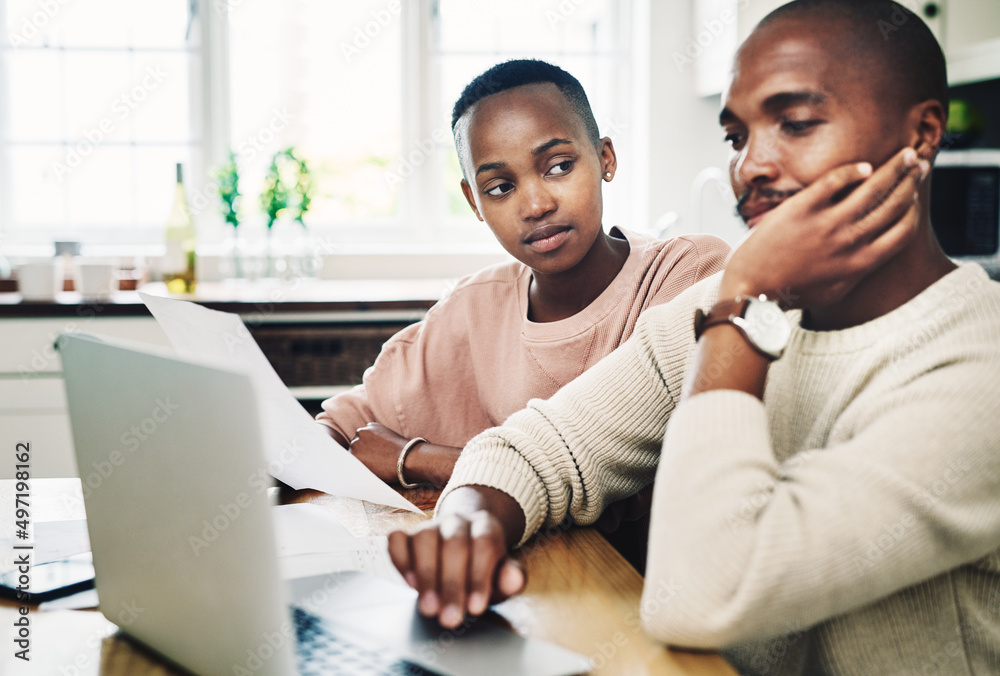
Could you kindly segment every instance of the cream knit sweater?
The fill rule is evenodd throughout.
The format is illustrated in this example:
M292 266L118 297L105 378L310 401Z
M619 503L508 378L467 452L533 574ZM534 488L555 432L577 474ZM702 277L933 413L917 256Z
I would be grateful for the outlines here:
M714 303L719 275L699 283L667 305L647 310L628 343L547 401L534 400L504 424L475 437L465 449L445 493L464 483L492 486L512 495L524 509L527 525L522 543L542 526L570 516L579 524L591 523L607 504L633 493L656 477L646 583L641 611L647 632L668 644L722 649L733 664L747 674L1000 674L1000 284L990 281L978 265L964 264L901 307L869 323L841 331L813 332L798 327L799 312L788 313L795 327L786 354L770 367L764 401L736 391L711 391L679 403L683 379L694 349L693 310Z

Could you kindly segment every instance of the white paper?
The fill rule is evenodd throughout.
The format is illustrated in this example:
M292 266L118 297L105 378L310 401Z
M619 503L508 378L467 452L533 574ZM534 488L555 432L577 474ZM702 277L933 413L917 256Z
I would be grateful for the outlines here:
M191 302L139 293L140 297L161 326L180 356L210 361L248 372L254 381L269 473L295 489L312 488L334 495L356 498L420 513L419 509L383 482L358 460L335 442L290 393L273 369L240 318L234 314L208 309Z
M86 519L78 520L48 521L35 523L34 529L34 565L40 565L46 563L65 559L91 550Z
M40 565L65 559L91 550L85 519L78 520L41 521L34 524L32 540L28 541L9 538L0 538L0 573L15 568L16 554L24 552L13 548L17 545L32 545L31 556L32 565Z
M319 505L308 503L273 506L276 542L283 579L288 580L343 571L364 571L392 581L405 583L388 556L387 537L374 537L356 538L343 526L329 510Z
M308 503L297 503L272 507L278 556L284 556L350 550L358 547L358 541L333 515L330 511L319 505Z
M348 551L302 554L282 557L278 560L283 580L289 580L346 571L362 571L405 586L405 581L392 563L388 553L387 537L383 536L358 539L360 548Z
M116 633L119 629L99 612L82 612L66 610L30 613L30 660L26 661L16 657L16 651L21 649L12 642L13 632L9 630L20 617L18 608L14 606L0 606L0 626L4 627L4 648L0 652L0 674L7 676L36 676L81 675L93 676L101 672L101 649L103 639ZM150 668L153 673L167 673L164 669L154 670ZM142 663L141 658L131 664ZM128 672L129 664L123 667Z

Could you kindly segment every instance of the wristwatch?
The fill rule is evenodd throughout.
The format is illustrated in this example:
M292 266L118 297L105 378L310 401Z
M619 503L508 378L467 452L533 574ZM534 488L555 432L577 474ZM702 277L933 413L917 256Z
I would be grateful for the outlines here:
M694 328L696 341L708 327L723 323L730 323L737 328L753 349L769 359L774 360L781 356L791 335L791 326L777 302L769 299L763 294L757 297L749 296L739 296L734 299L719 301L706 313L699 308L695 314Z

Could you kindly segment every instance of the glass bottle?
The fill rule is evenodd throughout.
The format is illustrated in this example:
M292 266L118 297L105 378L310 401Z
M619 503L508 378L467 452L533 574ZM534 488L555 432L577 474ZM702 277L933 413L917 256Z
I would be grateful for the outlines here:
M162 270L162 278L169 292L177 294L189 294L195 292L196 282L196 255L195 251L196 235L193 221L187 203L184 190L181 163L177 163L176 168L177 179L173 206L166 226L166 250Z

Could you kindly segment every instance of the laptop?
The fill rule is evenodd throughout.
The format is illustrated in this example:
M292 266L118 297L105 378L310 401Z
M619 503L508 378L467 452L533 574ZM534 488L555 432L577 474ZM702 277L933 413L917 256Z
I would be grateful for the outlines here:
M553 676L590 671L590 660L558 646L513 634L488 615L449 632L416 611L416 593L403 585L359 572L335 573L285 582L281 579L267 491L257 477L265 464L251 376L239 371L179 357L151 346L64 332L58 339L78 467L81 476L101 612L129 637L191 673L210 675L373 674L448 674Z

